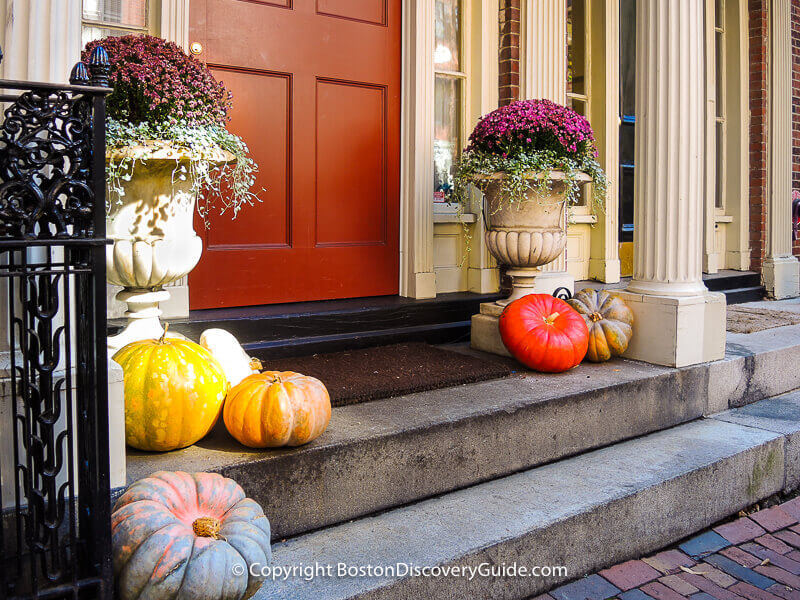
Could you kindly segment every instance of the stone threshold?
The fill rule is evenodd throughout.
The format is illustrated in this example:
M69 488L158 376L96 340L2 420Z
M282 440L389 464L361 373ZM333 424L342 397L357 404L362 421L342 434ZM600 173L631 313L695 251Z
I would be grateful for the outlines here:
M467 487L674 426L800 387L800 370L788 366L800 363L800 325L754 333L730 335L726 360L676 370L623 359L600 365L584 364L565 374L550 375L522 372L510 378L432 391L335 409L329 430L314 443L294 449L260 451L243 448L220 427L193 447L165 454L127 453L128 483L159 470L215 471L234 479L262 506L272 522L275 540L297 535Z

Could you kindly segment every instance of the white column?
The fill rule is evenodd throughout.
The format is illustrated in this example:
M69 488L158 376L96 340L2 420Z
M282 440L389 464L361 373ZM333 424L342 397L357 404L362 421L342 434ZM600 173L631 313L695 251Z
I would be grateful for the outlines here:
M0 26L0 43L5 57L0 65L0 77L5 79L67 83L71 69L80 57L80 34L81 0L0 0L0 9L3 20ZM0 322L0 376L6 376L9 364L8 326L3 317ZM4 318L7 313L7 281L3 278L0 282L0 307Z
M473 11L472 23L478 24L472 31L474 41L468 47L470 51L470 91L468 101L470 116L468 131L472 129L478 118L498 108L498 51L499 42L498 29L499 0L484 0L470 4ZM468 258L468 290L475 293L487 293L496 292L499 287L499 273L495 260L489 252L485 237L486 228L483 218L479 217L472 227L471 238L471 247ZM482 194L475 192L473 196L471 212L480 216L482 209Z
M80 59L81 41L81 0L0 0L0 42L4 55L0 70L0 77L5 79L67 83L72 67ZM121 368L112 364L109 368L109 395L111 466L111 488L125 486L124 409ZM4 278L0 283L0 393L0 413L7 412L12 399L4 394L11 388L1 380L7 376L9 349L6 317L8 292ZM0 451L1 471L6 474L12 471L9 462L13 457L6 452ZM11 438L7 420L0 419L0 440ZM2 505L7 507L10 498L2 498Z
M525 59L523 94L525 99L538 99L545 98L562 105L566 103L566 83L567 71L566 0L528 0L525 15L524 41ZM561 286L574 291L574 278L566 270L566 248L557 259L541 268L541 274L536 277L537 290L548 294Z
M28 80L66 83L72 67L79 58L81 43L80 33L81 0L0 0L4 20L0 29L2 47L5 55L0 71L0 75L6 79Z
M637 4L636 114L635 183L634 276L624 295L635 314L635 332L626 356L659 364L681 366L719 359L724 356L725 330L725 301L723 295L708 293L702 280L704 188L705 98L703 0L640 0Z
M792 158L791 137L792 128L791 115L792 92L791 87L792 60L791 53L791 25L790 0L769 0L770 50L768 86L768 124L767 225L766 256L763 267L763 280L768 293L776 299L800 296L800 266L796 258L792 256L791 221L791 162Z
M190 0L162 0L161 11L160 36L165 39L176 43L184 49L188 51L190 42L189 37L189 6Z
M433 165L434 77L433 60L434 38L434 0L410 0L403 3L403 63L401 132L402 140L401 173L401 251L400 295L416 298L429 298L436 296L436 284L433 263Z

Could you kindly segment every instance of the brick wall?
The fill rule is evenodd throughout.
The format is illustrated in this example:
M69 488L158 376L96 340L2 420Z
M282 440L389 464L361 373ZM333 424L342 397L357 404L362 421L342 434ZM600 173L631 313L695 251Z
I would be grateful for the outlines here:
M800 190L800 0L792 0L791 7L792 56L792 66L793 70L792 81L792 111L793 133L793 190ZM794 245L794 254L800 257L800 240L795 240Z
M768 27L767 0L748 0L749 16L750 108L751 113L750 130L750 225L751 270L760 271L765 251L766 217L767 139L766 125L767 101L767 85Z
M504 106L520 98L520 0L500 0L499 23L500 32L499 45L499 105Z

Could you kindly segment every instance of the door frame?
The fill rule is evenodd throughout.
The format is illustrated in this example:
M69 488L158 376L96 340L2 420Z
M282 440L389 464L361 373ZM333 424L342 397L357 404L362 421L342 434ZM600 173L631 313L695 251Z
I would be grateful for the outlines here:
M434 0L403 0L402 5L401 95L400 202L400 244L399 295L415 298L431 298L436 296L436 285L433 264L433 207L431 197L433 186L433 84ZM161 0L161 36L180 45L186 50L189 45L189 18L190 0ZM188 314L188 293L186 310Z

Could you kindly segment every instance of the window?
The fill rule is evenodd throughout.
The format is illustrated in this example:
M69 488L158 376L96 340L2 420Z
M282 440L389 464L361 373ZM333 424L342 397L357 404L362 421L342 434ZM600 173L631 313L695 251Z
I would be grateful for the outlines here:
M109 36L119 36L138 33L143 34L148 32L150 28L150 12L152 8L150 0L83 0L82 19L82 43Z
M568 61L567 72L567 105L583 116L588 116L589 86L588 40L587 5L586 0L567 0L567 57Z
M590 69L588 48L589 44L589 34L587 0L567 0L567 80L566 91L567 105L581 115L589 117L589 77ZM577 206L589 207L590 186L582 186Z
M726 158L725 154L726 144L726 93L725 88L726 74L725 70L726 58L726 34L724 24L725 20L726 0L715 0L714 11L714 31L713 35L714 61L714 90L715 96L714 129L716 151L715 172L715 208L725 210L725 183L726 175L725 170Z
M458 0L435 0L435 43L433 60L435 74L434 107L434 135L433 150L434 172L434 202L440 204L447 202L453 188L454 166L462 148L464 107L463 103L465 75L463 63L462 33L462 2Z
M620 125L619 131L620 137L619 215L619 242L629 242L633 241L634 219L634 138L636 117L635 112L635 77L636 47L635 42L636 0L621 0L620 7Z

